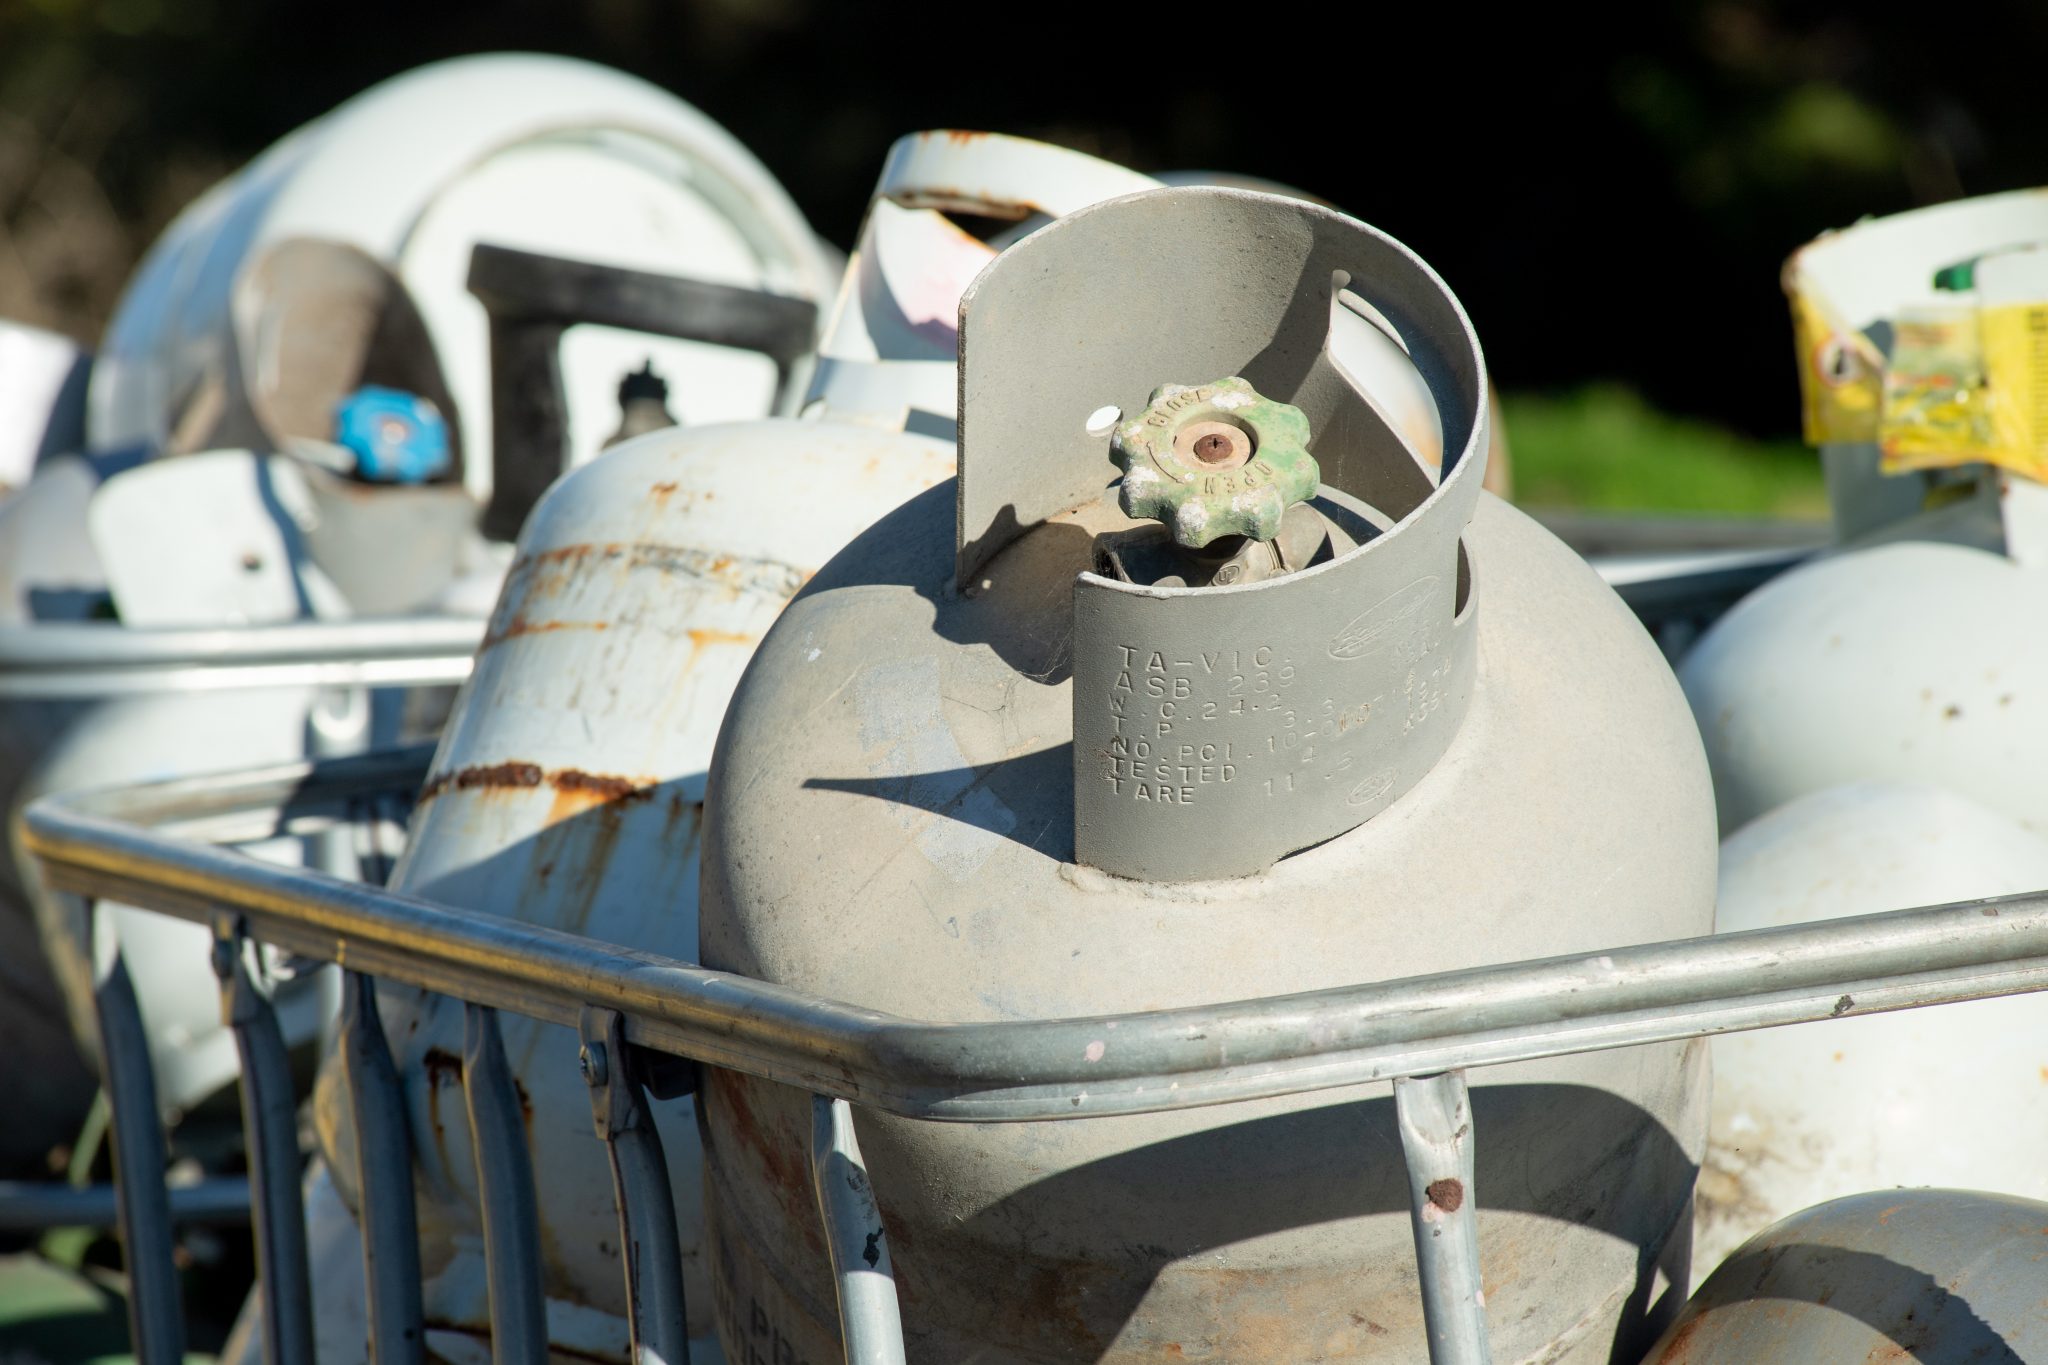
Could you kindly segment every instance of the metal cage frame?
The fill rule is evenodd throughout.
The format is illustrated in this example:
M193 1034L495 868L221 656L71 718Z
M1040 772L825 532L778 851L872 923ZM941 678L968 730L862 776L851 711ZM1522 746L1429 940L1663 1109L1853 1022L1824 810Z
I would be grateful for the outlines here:
M2048 989L2048 891L1196 1007L1111 1016L962 1024L903 1018L643 952L254 859L226 845L346 825L418 791L432 752L420 747L39 799L25 814L24 840L55 894L127 904L208 925L224 1011L239 1045L266 1363L311 1365L311 1300L292 1081L256 942L345 971L340 1039L357 1124L371 1347L380 1365L425 1359L410 1139L398 1079L375 1004L380 981L443 993L466 1005L463 1085L477 1162L495 1360L547 1360L533 1171L496 1019L502 1010L577 1030L595 1129L613 1169L634 1359L683 1363L689 1354L674 1204L648 1096L685 1093L705 1065L797 1086L814 1096L809 1165L835 1273L847 1361L869 1365L903 1361L903 1334L878 1202L861 1161L852 1106L935 1122L1081 1121L1391 1081L1408 1175L1420 1290L1434 1365L1489 1361L1474 1197L1439 1198L1446 1180L1470 1191L1475 1162L1465 1072L1476 1067ZM142 1020L118 942L95 943L96 1002L113 1125L119 1223L131 1277L130 1324L144 1365L182 1360L183 1322L173 1258L174 1207ZM1685 637L1806 551L1659 557L1603 569L1656 635ZM285 663L238 632L223 632L229 668ZM433 626L394 652L447 658L453 632ZM1115 1028L1116 1055L1089 1062L1087 1044Z
M664 1057L729 1068L803 1088L815 1097L811 1165L836 1272L848 1362L901 1362L902 1336L887 1253L867 1261L881 1217L861 1167L851 1105L932 1121L1079 1121L1392 1080L1412 1196L1420 1283L1435 1365L1488 1360L1474 1199L1432 1204L1430 1186L1449 1178L1471 1187L1475 1135L1464 1124L1467 1068L2048 989L2048 892L1653 944L1293 995L1110 1017L957 1024L899 1018L726 973L257 860L207 842L337 818L423 778L430 753L418 749L42 799L27 813L27 843L59 893L140 906L212 926L223 1002L241 1051L267 1362L311 1362L310 1302L292 1087L276 1019L244 947L255 940L347 971L341 1036L358 1126L374 1358L385 1364L424 1359L409 1139L397 1079L373 1001L378 980L443 992L466 1004L464 1088L479 1167L495 1360L546 1360L532 1171L495 1017L504 1010L579 1030L595 1125L613 1164L636 1360L687 1360L674 1210L645 1094ZM183 1345L163 1147L140 1018L118 943L99 943L97 1002L113 1114L121 1231L129 1259L131 1325L144 1363L179 1361ZM1118 1056L1086 1063L1085 1043L1115 1025Z

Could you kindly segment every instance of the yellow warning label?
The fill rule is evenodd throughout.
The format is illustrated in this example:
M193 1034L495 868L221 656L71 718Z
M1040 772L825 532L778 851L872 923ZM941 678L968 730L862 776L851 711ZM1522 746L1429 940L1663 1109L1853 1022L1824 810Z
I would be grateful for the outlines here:
M1834 319L1815 294L1796 279L1787 278L1787 291L1790 297L1798 356L1805 440L1812 445L1877 440L1883 393L1884 358L1864 335Z
M1896 321L1894 350L1885 373L1878 434L1883 471L1889 473L1989 462L2036 479L2048 479L2048 300L1980 309L1958 308L1907 312Z
M2048 300L1988 308L1979 313L1980 338L1992 401L1991 408L1992 444L1987 460L2039 480L2048 479Z

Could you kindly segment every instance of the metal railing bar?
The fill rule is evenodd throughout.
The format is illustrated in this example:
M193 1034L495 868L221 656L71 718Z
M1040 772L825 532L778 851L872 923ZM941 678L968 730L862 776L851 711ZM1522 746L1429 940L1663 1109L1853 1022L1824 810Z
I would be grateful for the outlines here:
M128 1310L131 1338L140 1365L182 1365L185 1346L183 1307L175 1262L169 1194L165 1183L166 1147L146 1034L132 980L110 927L98 926L93 936L95 997L104 1082L112 1113L111 1131L118 1203L118 1222L129 1281ZM98 918L88 903L84 922L94 925Z
M1431 1365L1491 1365L1478 1245L1478 1204L1474 1187L1475 1143L1467 1083L1462 1070L1395 1080L1394 1095L1411 1197L1411 1222Z
M340 1044L355 1129L367 1306L367 1336L376 1365L419 1365L424 1359L423 1294L411 1141L401 1085L377 1009L374 980L358 972L344 973L340 1026Z
M314 1365L312 1302L294 1089L287 1047L272 1003L249 971L248 944L239 920L223 915L215 926L214 969L220 982L224 1021L232 1027L241 1063L240 1086L253 1204L258 1289L262 1302L262 1348L266 1365Z
M1118 1016L960 1024L913 1021L479 912L463 911L174 839L88 814L89 795L40 800L28 813L27 840L55 885L197 919L221 905L247 918L249 932L287 951L574 1028L585 1005L619 1011L628 1041L913 1117L958 1121L1025 1121L1158 1111L1914 1006L2048 989L2048 892L1560 957L1291 995Z
M810 1150L812 1178L835 1280L844 1356L847 1365L904 1365L905 1349L891 1256L880 1211L859 1149L850 1105L845 1101L814 1094Z
M690 1354L679 1232L663 1145L650 1113L636 1063L616 1011L586 1009L581 1025L582 1045L578 1059L590 1094L596 1135L606 1148L612 1173L626 1291L632 1356L637 1365L688 1365Z
M540 1262L537 1197L520 1096L506 1058L494 1009L471 1003L465 1007L463 1083L474 1151L484 1239L493 1360L498 1365L547 1365L548 1339Z
M170 834L197 822L238 817L268 829L282 825L292 812L310 807L327 810L334 819L346 814L354 802L395 796L409 798L424 785L437 744L422 742L312 761L297 759L221 774L173 777L82 792L81 808L98 817Z
M467 676L486 624L468 617L401 617L343 621L282 623L260 627L135 628L112 623L55 622L0 628L0 698L96 696L161 690L296 685L398 686L458 682Z
M0 1232L37 1232L60 1227L110 1228L119 1225L118 1192L113 1185L74 1186L54 1181L0 1181ZM246 1224L252 1216L249 1181L239 1177L212 1177L168 1189L168 1213L173 1224L227 1225Z

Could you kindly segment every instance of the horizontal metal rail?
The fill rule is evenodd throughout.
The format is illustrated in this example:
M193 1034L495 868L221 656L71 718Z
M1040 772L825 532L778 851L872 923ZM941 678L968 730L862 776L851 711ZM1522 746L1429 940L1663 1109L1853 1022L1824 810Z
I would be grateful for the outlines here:
M948 1121L1042 1121L1171 1110L1489 1065L2048 988L2048 892L1537 960L1298 994L1133 1014L992 1023L911 1020L670 959L258 861L146 828L273 801L339 799L365 769L341 764L344 780L330 783L310 765L108 793L44 797L28 811L25 838L55 887L213 923L223 912L240 918L250 938L360 972L577 1029L586 1007L618 1011L627 1041L910 1117Z
M60 1227L113 1228L118 1220L116 1187L103 1184L78 1187L51 1181L0 1181L0 1232L37 1232ZM252 1215L250 1182L244 1177L212 1177L189 1184L168 1186L170 1216L173 1223L225 1225L248 1224Z
M81 698L172 691L285 686L403 686L458 683L467 677L486 625L473 617L422 616L336 621L297 621L261 626L166 628L135 628L112 622L54 622L0 627L0 700Z

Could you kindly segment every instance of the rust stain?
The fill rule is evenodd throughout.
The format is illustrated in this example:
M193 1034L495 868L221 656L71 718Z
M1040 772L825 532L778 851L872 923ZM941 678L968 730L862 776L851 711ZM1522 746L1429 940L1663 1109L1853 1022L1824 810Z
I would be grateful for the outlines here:
M951 144L957 146L970 146L988 137L987 132L964 130L944 130L935 135L942 136Z
M619 543L585 543L564 546L523 556L516 560L508 574L536 565L565 563L572 560L579 560L596 555L600 556L617 555L626 547Z
M746 633L704 628L691 628L686 632L695 647L701 648L714 644L754 645L757 641L757 637Z
M1465 1200L1465 1193L1461 1181L1453 1177L1446 1177L1430 1183L1426 1188L1426 1194L1430 1203L1447 1213L1455 1213L1461 1208Z
M1694 1314L1683 1319L1671 1336L1668 1344L1658 1358L1661 1365L1682 1365L1691 1352L1692 1340L1705 1324L1706 1318L1704 1314Z
M650 778L635 779L612 775L596 774L573 768L561 768L547 775L547 782L559 792L588 796L593 804L626 801L643 801L650 798L657 781Z
M423 787L419 799L421 805L433 799L452 787L461 790L481 789L534 788L543 781L543 770L536 764L518 762L505 762L491 765L477 765L430 777Z
M650 800L659 781L648 777L635 778L593 773L570 767L546 771L536 764L514 760L490 765L476 765L431 777L422 789L419 801L423 804L449 790L532 790L545 784L556 790L556 806L567 813L597 805Z
M449 1084L460 1084L463 1072L463 1065L461 1057L439 1046L426 1050L421 1059L421 1065L431 1085L436 1087Z
M818 1228L815 1195L804 1161L796 1155L793 1148L767 1132L749 1105L747 1079L722 1069L705 1067L706 1087L717 1091L716 1101L729 1117L737 1142L758 1162L792 1226L802 1228L805 1239L816 1255L825 1254Z
M1878 1221L1881 1226L1888 1226L1890 1217L1901 1209L1904 1205L1893 1205L1879 1212Z
M656 500L664 500L677 491L678 485L675 481L659 481L650 486L650 493Z
M527 636L570 630L605 631L610 623L602 621L577 621L555 620L531 621L522 613L515 612L507 623L490 631L479 645L480 652L489 650L506 641Z

